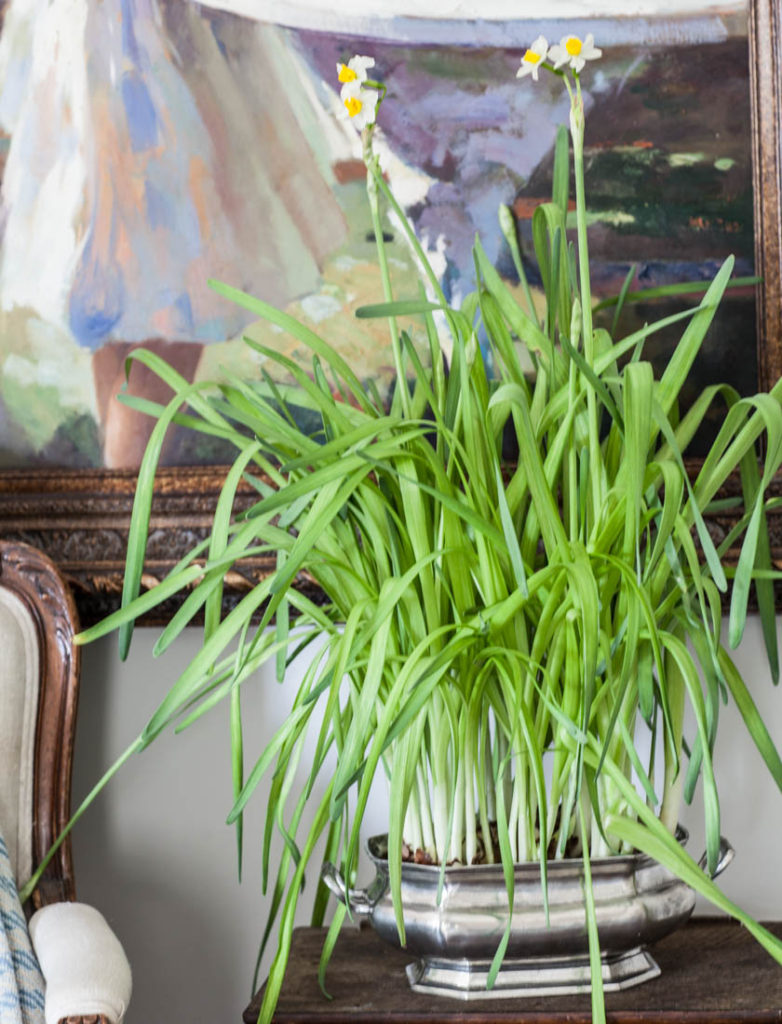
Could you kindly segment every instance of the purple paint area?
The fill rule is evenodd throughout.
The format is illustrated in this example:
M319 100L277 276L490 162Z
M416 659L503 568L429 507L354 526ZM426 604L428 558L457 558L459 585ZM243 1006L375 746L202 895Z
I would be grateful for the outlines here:
M710 278L728 252L736 255L736 274L752 275L753 256L748 72L745 39L733 38L710 46L614 48L584 80L587 121L587 183L592 223L589 230L593 284L598 295L617 294L632 262L641 266L639 286ZM473 287L472 246L476 232L493 260L511 280L516 275L496 218L500 203L515 207L528 277L540 285L531 240L531 211L550 195L554 140L557 126L567 122L568 99L561 83L552 76L516 81L520 52L467 47L436 48L331 37L320 33L297 31L295 41L317 72L333 85L333 64L356 51L375 57L375 73L389 88L378 121L393 150L407 163L434 178L424 203L409 211L420 238L446 241L445 293L456 298Z
M567 99L559 81L539 84L537 91L515 80L520 53L512 50L490 50L473 47L435 49L336 37L313 32L298 31L290 33L313 69L333 86L335 63L358 51L376 58L375 76L386 84L388 91L378 121L392 149L404 162L435 179L422 206L409 211L419 235L434 243L439 237L445 240L449 268L445 281L446 293L455 297L471 287L473 269L472 246L477 232L494 259L503 245L496 220L500 203L510 204L537 166L550 154L556 122L567 116Z

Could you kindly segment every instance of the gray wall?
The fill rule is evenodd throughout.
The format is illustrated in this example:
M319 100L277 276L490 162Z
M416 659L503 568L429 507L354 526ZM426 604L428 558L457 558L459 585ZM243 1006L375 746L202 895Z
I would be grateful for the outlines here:
M238 1021L247 1002L258 939L264 924L266 902L260 891L260 861L256 848L265 806L264 791L258 791L247 819L244 877L238 885L234 833L223 824L231 802L227 707L221 707L180 736L166 735L142 755L133 757L75 829L74 850L80 898L101 908L121 938L134 970L134 996L127 1024L179 1020L195 1024ZM78 801L110 763L135 737L170 682L198 648L198 631L187 632L163 659L153 660L151 653L156 631L139 630L128 662L120 664L113 639L102 641L85 650L74 787ZM724 709L716 760L723 801L723 831L738 849L737 859L723 877L723 888L750 912L765 919L782 917L782 886L779 869L782 834L782 797L767 778L764 765L745 736L734 708ZM270 669L245 688L248 764L284 716L298 675L294 667L283 685L277 684ZM764 665L759 622L751 619L737 658L777 743L782 748L782 694L773 689ZM682 815L692 834L691 851L699 853L704 848L697 804ZM378 794L367 823L366 834L383 831L383 794Z

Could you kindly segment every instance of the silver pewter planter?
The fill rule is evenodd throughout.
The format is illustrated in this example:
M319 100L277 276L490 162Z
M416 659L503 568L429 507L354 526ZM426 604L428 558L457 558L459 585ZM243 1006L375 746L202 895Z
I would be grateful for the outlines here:
M402 865L402 895L407 951L419 959L406 969L413 990L464 999L590 992L590 966L583 893L583 861L575 859L548 862L549 924L544 914L539 864L525 863L516 866L512 928L506 955L492 990L485 987L491 963L508 921L507 893L501 865L455 866L445 869L441 900L437 905L440 867L406 863ZM645 948L688 920L695 902L694 892L668 870L643 854L594 859L591 864L604 987L607 992L626 988L658 976L661 970ZM376 878L366 890L349 889L333 865L324 863L322 875L326 884L357 918L368 918L381 939L400 948L389 885L385 835L369 839L366 847L376 869ZM734 855L731 846L722 839L717 874L725 868ZM688 837L681 829L680 842Z

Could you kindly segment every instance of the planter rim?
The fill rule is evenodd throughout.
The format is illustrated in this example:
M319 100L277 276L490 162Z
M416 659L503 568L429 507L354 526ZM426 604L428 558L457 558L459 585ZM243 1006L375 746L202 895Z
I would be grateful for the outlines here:
M402 868L407 872L434 874L456 875L489 869L493 871L502 870L502 864L498 862L493 864L456 864L446 865L443 873L442 865L417 863L410 861L402 861ZM633 854L623 854L592 858L589 863L592 867L603 865L614 868L637 868L645 862L652 864L658 863L645 853L640 852ZM365 845L366 852L374 864L381 869L388 863L387 854L381 851L387 849L387 834L379 834L368 838ZM547 870L556 872L574 868L583 863L583 856L546 860ZM514 871L525 870L540 872L540 860L514 862ZM689 831L679 824L674 835L681 846L685 846L689 839Z

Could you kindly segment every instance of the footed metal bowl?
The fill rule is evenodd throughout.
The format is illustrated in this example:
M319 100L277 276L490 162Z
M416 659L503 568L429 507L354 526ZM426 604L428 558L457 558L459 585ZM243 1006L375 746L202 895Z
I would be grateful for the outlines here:
M437 902L440 867L408 863L402 864L402 895L407 951L418 958L406 971L413 990L463 999L581 993L590 991L589 951L583 891L583 861L579 859L548 861L549 922L545 918L539 866L536 862L516 864L512 926L506 955L493 988L487 989L488 970L508 922L507 892L501 865L454 866L445 868L441 899ZM689 918L696 900L693 890L654 860L641 854L594 859L590 862L605 989L609 991L627 988L660 975L659 967L645 947L673 931ZM400 948L389 885L386 835L369 839L366 847L376 869L376 877L367 889L350 889L332 864L324 864L322 875L327 887L358 917L367 917L382 940ZM729 843L722 839L717 875L725 868L734 855ZM686 842L687 834L680 830L680 842Z

